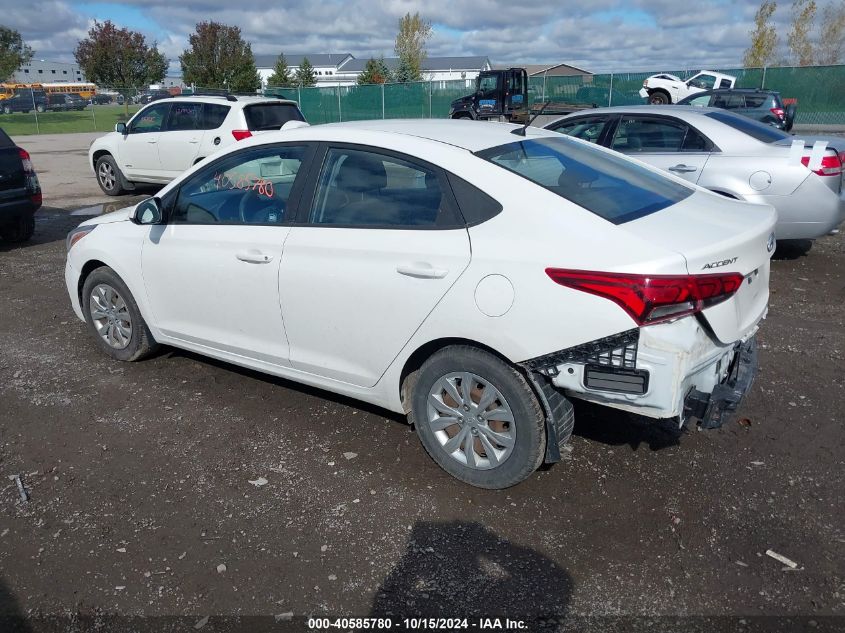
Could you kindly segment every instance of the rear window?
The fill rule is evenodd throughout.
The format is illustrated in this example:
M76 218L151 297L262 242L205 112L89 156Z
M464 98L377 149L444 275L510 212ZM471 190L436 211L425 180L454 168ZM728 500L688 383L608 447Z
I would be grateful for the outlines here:
M707 114L706 116L725 124L763 143L773 143L790 137L790 135L779 130L772 126L764 124L749 118L725 112L714 111Z
M297 105L285 103L262 103L245 107L244 112L249 130L255 131L268 130L276 130L289 121L304 121L304 118Z
M675 204L691 195L692 189L658 174L623 157L595 149L564 137L519 141L477 152L478 156L525 178L615 224L619 224L648 215Z

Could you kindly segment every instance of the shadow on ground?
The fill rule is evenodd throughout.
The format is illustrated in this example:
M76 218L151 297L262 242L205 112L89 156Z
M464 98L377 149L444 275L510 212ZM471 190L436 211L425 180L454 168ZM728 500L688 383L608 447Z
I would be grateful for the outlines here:
M558 624L566 617L574 584L569 573L550 559L531 549L515 544L476 522L417 522L410 534L405 553L379 587L369 616L377 618L448 617L525 619L532 622L529 630L558 630Z

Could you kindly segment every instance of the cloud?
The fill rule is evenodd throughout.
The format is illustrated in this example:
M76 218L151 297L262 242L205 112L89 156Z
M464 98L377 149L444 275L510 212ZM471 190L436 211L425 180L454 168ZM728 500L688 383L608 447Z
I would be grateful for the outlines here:
M429 0L423 5L416 0L284 0L272 4L262 0L181 0L135 0L79 6L76 0L43 0L36 2L0 0L4 6L3 23L19 30L37 52L37 58L70 60L78 39L85 34L93 17L91 7L107 7L114 22L133 28L132 15L144 14L143 32L151 23L159 27L146 33L171 61L171 69L178 69L178 58L198 20L211 19L239 26L256 54L350 52L359 57L392 53L398 19L407 12L419 11L434 24L435 33L429 44L429 55L487 55L495 62L523 63L568 62L596 71L652 70L734 66L740 63L760 0L704 0L694 6L675 0L594 0L578 3L515 3L511 0L477 0L468 3L451 0ZM782 42L788 29L788 6L783 6L775 14ZM118 19L122 6L125 20Z

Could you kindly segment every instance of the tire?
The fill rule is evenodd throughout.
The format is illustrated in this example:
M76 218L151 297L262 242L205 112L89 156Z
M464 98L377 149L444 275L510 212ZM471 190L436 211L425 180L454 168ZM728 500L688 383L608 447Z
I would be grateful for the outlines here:
M453 116L453 119L458 120L465 119L472 120L472 116L466 113L460 113Z
M33 214L26 214L14 220L12 224L3 227L0 231L0 237L9 242L18 243L28 241L33 236L35 229L35 223Z
M655 91L650 94L648 100L649 104L656 105L665 105L670 103L669 96L665 92L659 91Z
M41 113L45 112L45 106L39 104L39 105L36 106L36 112Z
M420 368L412 388L409 418L427 452L445 471L463 482L484 489L503 489L521 482L533 473L543 461L546 443L545 420L542 408L528 382L515 368L488 352L469 346L449 346L435 353ZM489 404L481 408L488 400L484 396L487 389L492 389ZM463 386L469 385L469 405ZM490 416L493 411L500 412L501 418Z
M86 279L82 289L81 302L82 310L88 327L100 349L109 356L117 360L130 362L140 360L156 351L158 347L131 293L123 281L111 268L104 266L93 270Z
M112 156L107 154L98 159L96 165L96 175L97 181L101 189L106 195L115 196L123 194L125 190L122 183L122 175Z
M8 106L4 106L3 109L3 114L4 114L8 115L12 113L12 111L10 107Z

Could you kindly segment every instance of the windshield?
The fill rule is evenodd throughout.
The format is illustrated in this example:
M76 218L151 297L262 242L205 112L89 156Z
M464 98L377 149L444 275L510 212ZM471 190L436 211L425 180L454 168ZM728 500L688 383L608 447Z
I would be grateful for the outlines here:
M283 125L289 121L304 121L304 118L297 105L290 103L273 102L257 104L249 106L244 109L246 119L249 130L255 131L266 130L278 130Z
M790 135L770 125L767 125L744 116L737 115L727 112L714 111L707 114L709 118L714 119L731 127L736 130L754 138L759 141L765 143L771 143L790 138Z
M519 141L481 151L478 156L517 174L615 224L619 224L645 216L677 203L692 194L692 189L652 171L624 157L599 150L562 136Z

